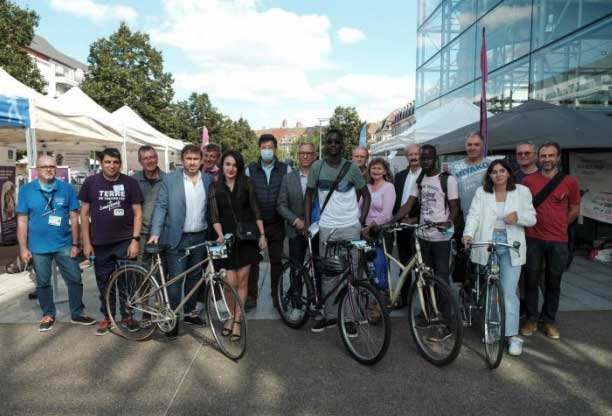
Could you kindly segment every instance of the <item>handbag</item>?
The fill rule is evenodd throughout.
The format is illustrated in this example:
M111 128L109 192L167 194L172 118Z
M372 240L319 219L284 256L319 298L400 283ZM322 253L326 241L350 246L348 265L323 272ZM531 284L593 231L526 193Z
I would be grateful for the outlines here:
M238 241L242 241L257 242L259 238L259 231L255 222L247 222L249 221L240 222L238 221L232 204L231 199L227 193L225 193L229 204L232 215L236 225L236 237Z

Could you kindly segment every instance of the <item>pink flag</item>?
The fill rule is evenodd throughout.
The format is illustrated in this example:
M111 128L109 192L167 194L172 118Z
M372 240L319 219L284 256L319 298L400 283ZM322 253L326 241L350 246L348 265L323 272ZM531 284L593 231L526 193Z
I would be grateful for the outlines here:
M484 155L486 156L488 149L488 137L487 114L486 86L488 73L487 52L485 41L485 28L483 28L482 35L482 43L480 57L480 65L482 78L481 89L480 112L480 133L484 142Z
M209 142L209 135L206 126L203 126L202 131L202 135L201 148L203 149Z

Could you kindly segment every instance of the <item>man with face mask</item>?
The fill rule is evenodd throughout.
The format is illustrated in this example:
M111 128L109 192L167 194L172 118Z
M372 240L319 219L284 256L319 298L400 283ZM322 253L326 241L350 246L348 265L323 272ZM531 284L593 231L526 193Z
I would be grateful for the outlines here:
M274 291L281 272L282 265L281 261L285 234L285 226L283 217L277 211L277 203L283 178L287 173L291 172L291 167L276 159L277 139L271 134L264 134L259 137L260 159L248 167L246 174L250 177L252 186L254 186L264 225L269 253L271 272L271 292L274 306L277 307ZM249 278L249 286L247 300L244 307L249 310L257 306L259 273L259 264L251 266Z

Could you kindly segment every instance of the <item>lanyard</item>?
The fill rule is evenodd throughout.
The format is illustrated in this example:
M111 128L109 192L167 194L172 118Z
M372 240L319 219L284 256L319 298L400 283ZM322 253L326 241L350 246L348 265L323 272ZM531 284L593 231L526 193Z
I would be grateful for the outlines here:
M46 192L41 189L40 191L42 196L46 203L42 216L46 216L51 214L55 212L54 203L53 205L54 199L55 190L49 191L51 192ZM51 196L46 196L49 195Z

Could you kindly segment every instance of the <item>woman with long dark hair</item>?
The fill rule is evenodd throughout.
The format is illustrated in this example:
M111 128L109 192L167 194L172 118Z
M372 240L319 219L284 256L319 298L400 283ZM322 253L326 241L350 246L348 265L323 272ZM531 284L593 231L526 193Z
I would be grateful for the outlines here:
M210 185L209 192L209 208L213 227L218 236L217 243L224 243L224 233L232 233L236 238L234 245L230 249L228 258L214 262L216 267L227 269L227 282L235 288L242 302L246 301L248 286L248 279L251 264L259 261L259 251L265 249L267 245L265 237L263 224L253 187L245 173L245 167L243 157L237 151L227 150L221 157L221 173L218 181ZM241 322L240 308L234 308L234 322L227 321L222 335L240 338L240 330L239 326ZM240 239L237 233L238 223L245 225L256 225L259 232L259 241Z
M472 240L479 241L493 241L512 244L517 240L520 244L519 251L511 250L506 247L498 247L497 254L499 262L506 317L505 335L509 340L509 354L514 355L520 355L522 351L522 340L518 337L519 325L519 301L517 290L521 267L526 262L526 244L524 228L532 226L536 223L536 213L532 203L532 196L530 191L527 187L515 183L510 166L505 160L498 159L492 162L488 168L483 181L483 186L477 189L469 210L463 234L463 242L467 247ZM481 265L487 264L489 254L486 247L478 247L471 250L471 261Z

